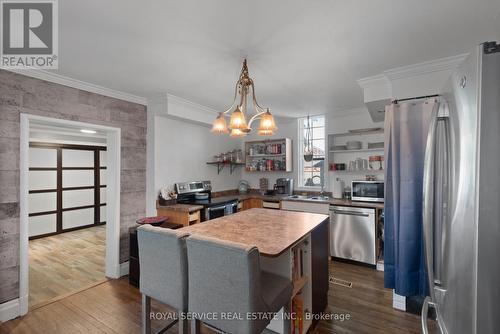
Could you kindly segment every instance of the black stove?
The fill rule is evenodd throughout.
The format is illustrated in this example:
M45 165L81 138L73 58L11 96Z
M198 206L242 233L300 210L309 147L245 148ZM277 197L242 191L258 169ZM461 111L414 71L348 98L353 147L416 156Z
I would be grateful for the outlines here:
M176 191L178 195L177 200L178 203L185 204L200 205L204 207L202 214L201 220L204 221L235 213L237 212L238 200L236 197L220 197L212 198L211 187L210 181L199 181L195 182L190 182L176 183L175 185Z

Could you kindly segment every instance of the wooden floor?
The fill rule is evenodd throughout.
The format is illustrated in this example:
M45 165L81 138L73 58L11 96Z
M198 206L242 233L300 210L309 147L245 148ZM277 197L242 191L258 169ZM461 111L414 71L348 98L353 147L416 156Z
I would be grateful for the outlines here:
M141 300L139 290L129 285L126 277L118 280L111 280L44 306L32 311L25 316L0 325L0 333L140 333L140 324ZM363 267L337 262L331 264L331 273L336 277L353 283L352 288L331 284L329 294L329 304L325 313L349 314L350 320L320 321L311 333L354 333L358 334L367 333L420 333L420 320L418 316L405 313L392 309L392 294L390 290L383 289L383 273ZM168 311L163 305L153 302L153 312L163 312ZM152 322L155 332L164 326L169 320ZM177 333L177 327L173 326L167 333Z
M29 305L31 309L38 307L50 301L83 289L105 280L105 225L69 232L53 236L30 240L29 245Z

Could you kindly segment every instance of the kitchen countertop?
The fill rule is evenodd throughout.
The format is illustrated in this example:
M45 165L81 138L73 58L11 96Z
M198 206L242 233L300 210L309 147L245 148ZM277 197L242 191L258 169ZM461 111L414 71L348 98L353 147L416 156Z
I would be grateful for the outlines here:
M340 199L331 198L327 200L310 200L298 198L289 198L288 199L289 195L264 195L251 193L249 194L237 194L230 196L223 196L223 198L232 199L236 198L241 201L247 199L259 199L271 201L277 201L277 202L285 200L288 201L295 201L311 203L324 203L342 206L362 207L369 208L384 209L384 203L368 202L362 202Z
M164 206L160 205L157 206L157 209L162 209L175 211L186 212L190 213L204 209L202 208L204 207L200 205L180 204L174 204L172 205L168 205Z
M185 227L181 230L194 235L198 234L201 235L257 247L263 256L276 257L291 247L297 242L330 217L326 215L310 213L254 208L231 215L221 217L206 222Z

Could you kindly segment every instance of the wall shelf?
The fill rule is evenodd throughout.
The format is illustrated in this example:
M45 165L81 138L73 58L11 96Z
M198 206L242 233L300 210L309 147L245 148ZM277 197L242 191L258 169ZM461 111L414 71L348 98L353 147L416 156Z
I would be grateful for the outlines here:
M254 141L245 142L245 150L246 172L291 172L293 164L292 161L292 139L287 138L278 139Z
M245 166L245 163L227 162L208 162L205 164L210 165L217 166L218 174L223 170L225 166L229 166L230 168L230 173L231 175L236 168L236 167Z

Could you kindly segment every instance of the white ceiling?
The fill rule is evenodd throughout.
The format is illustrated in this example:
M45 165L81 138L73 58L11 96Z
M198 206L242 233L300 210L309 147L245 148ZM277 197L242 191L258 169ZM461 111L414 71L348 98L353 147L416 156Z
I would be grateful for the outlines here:
M363 106L362 92L355 79L377 74L388 69L468 52L475 45L487 40L500 40L500 0L319 0L309 1L287 0L264 0L242 1L232 0L164 1L85 0L81 1L59 1L60 32L58 73L73 78L141 96L167 92L218 110L224 110L232 101L233 88L241 67L241 56L248 56L250 75L255 80L257 96L261 105L270 107L277 115L288 116L332 112Z

